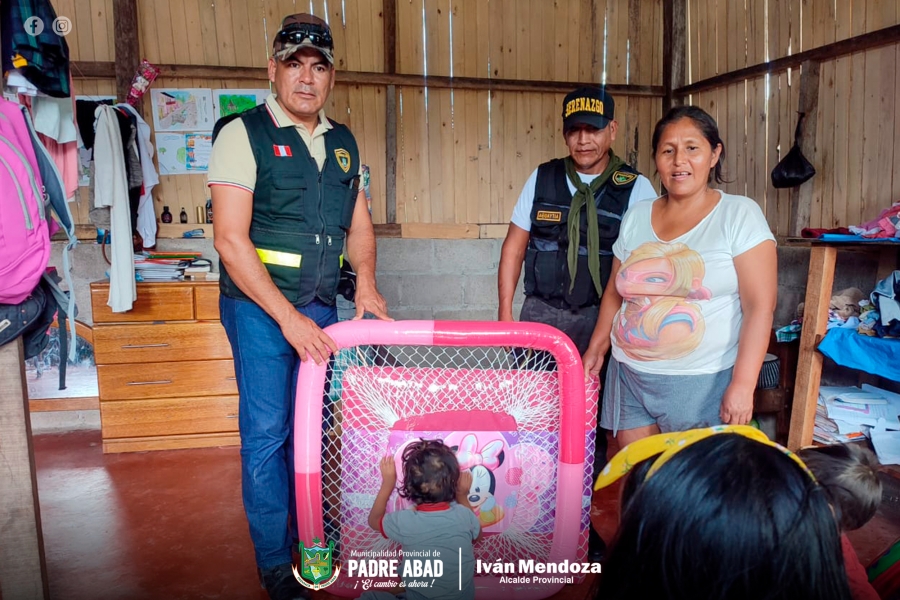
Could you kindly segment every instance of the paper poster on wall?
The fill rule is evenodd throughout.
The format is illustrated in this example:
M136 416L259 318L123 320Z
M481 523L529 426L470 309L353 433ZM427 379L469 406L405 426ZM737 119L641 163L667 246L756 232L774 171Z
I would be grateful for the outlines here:
M270 92L268 89L219 89L213 91L214 103L214 116L216 121L222 117L237 113L243 112L258 105L263 103Z
M160 171L160 175L177 175L203 173L207 172L209 157L211 149L211 134L194 132L182 133L164 133L156 133L157 153Z
M193 89L151 89L151 99L154 127L155 132L190 131L211 131L214 123L211 90L207 89L197 88Z
M212 137L210 133L185 133L186 159L186 168L189 173L203 173L207 172L212 145Z

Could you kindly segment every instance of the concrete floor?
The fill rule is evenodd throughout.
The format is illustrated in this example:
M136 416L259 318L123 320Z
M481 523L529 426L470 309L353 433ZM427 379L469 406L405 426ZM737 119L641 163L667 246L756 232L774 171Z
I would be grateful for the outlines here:
M203 598L264 600L267 594L259 588L253 557L253 552L241 504L238 448L219 448L102 455L99 431L36 435L34 439L43 531L52 600L190 600ZM900 512L893 503L887 503L874 520L850 536L864 565L900 536ZM606 540L612 539L618 517L617 486L595 495L591 517ZM597 581L592 578L580 585L566 587L554 600L579 600L593 597ZM315 597L330 600L337 597L322 593Z

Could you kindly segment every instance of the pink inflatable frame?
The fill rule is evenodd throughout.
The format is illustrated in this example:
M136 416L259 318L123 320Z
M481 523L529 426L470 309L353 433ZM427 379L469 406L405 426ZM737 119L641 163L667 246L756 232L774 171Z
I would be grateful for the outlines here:
M585 451L585 383L581 358L570 339L554 327L533 323L465 321L400 321L361 320L340 322L325 329L340 349L366 345L444 346L455 347L521 347L550 352L556 361L560 383L560 439L557 498L553 537L548 562L576 562L581 520ZM321 466L322 446L321 426L324 386L328 367L306 360L299 369L294 421L295 481L299 538L310 546L314 537L324 540L322 505L323 499ZM512 584L501 584L498 577L477 576L476 584L479 597L503 597L513 600L535 600L548 597L561 589L564 584L558 583L529 586L527 590Z

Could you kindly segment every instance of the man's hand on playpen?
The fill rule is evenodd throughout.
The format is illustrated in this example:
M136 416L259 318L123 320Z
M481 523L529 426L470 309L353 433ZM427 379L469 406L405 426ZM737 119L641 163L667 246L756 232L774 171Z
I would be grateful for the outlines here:
M286 340L295 348L301 361L305 361L311 358L319 365L327 363L330 355L337 352L338 348L334 341L311 319L294 310L288 312L286 320L280 323L282 332Z
M388 315L387 303L384 298L377 290L374 284L369 285L359 284L356 291L355 298L356 313L353 320L358 320L363 318L366 313L369 313L381 320L390 321L395 320Z

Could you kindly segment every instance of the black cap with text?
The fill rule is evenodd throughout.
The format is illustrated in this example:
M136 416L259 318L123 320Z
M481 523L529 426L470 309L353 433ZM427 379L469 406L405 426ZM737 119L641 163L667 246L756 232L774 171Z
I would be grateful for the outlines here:
M563 102L563 132L576 125L585 124L601 129L605 128L614 117L614 100L604 89L597 87L582 87L567 94Z

